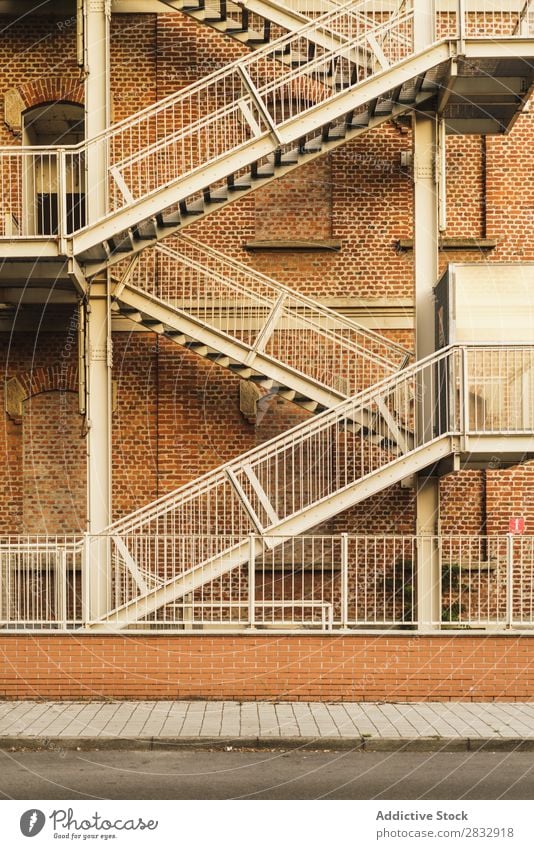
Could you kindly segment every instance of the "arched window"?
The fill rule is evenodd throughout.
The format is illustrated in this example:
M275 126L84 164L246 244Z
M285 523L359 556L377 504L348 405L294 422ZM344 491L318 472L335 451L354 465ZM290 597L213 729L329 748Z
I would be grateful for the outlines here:
M76 144L84 139L84 110L82 105L65 102L42 103L28 109L22 116L23 145L50 147ZM30 202L25 205L30 214L35 216L34 226L38 235L55 235L58 231L58 198L56 157L43 152L43 155L33 158L33 165L25 175L24 195ZM68 158L66 178L66 216L67 232L72 232L85 225L85 193L82 174L79 168L73 168L68 164L74 160Z

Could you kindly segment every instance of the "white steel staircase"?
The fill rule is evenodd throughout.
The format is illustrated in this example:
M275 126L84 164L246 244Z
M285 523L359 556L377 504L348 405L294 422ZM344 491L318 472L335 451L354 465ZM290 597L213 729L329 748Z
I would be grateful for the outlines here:
M182 235L175 240L173 249L163 244L138 256L135 267L128 266L113 292L113 308L116 313L146 329L162 335L252 382L265 391L295 402L313 412L327 409L404 367L412 356L407 350L299 293L193 239Z
M327 13L311 23L144 110L77 147L62 149L3 148L0 156L4 214L0 246L11 259L36 256L42 258L75 257L89 276L152 244L202 216L381 123L424 106L443 115L450 130L457 132L504 132L529 96L533 80L534 40L493 37L461 41L462 55L458 54L457 36L437 42L419 53L413 50L414 4L408 1L401 12L396 9L369 30L368 22L343 8ZM38 215L30 202L24 210L24 186L37 184L44 173L57 173L58 197L64 198L71 182L83 182L84 163L100 150L106 155L111 210L104 218L74 231L64 203L59 204L57 237L41 233ZM317 32L351 31L351 42L331 49L317 45ZM380 69L362 60L361 50L368 54L371 41L381 47Z
M281 30L295 32L307 23L330 11L342 8L350 12L353 19L363 18L368 22L382 23L385 17L403 12L410 0L358 0L349 3L338 0L290 0L283 2L275 0L159 0L169 10L178 11L252 48L267 44L279 35ZM466 35L477 35L489 25L495 33L503 34L510 32L516 35L531 35L534 31L534 3L530 0L524 0L523 5L512 0L496 2L470 2L464 4L465 17L464 30ZM457 14L452 3L447 0L437 0L433 6L441 35L454 34L458 25ZM350 30L332 28L333 35L343 38L350 34ZM378 55L370 43L371 54Z
M252 535L258 556L264 546L277 547L287 537L306 532L370 496L423 469L432 469L453 455L468 463L471 454L490 456L499 444L502 457L514 462L533 453L534 408L521 401L525 380L532 384L534 372L534 347L469 347L446 348L263 445L111 525L107 532L115 565L110 614L90 624L95 629L121 628L150 619L151 615L248 562ZM503 398L499 411L484 405L484 387L499 379ZM98 574L98 565L93 556L92 567Z
M247 379L322 414L111 525L96 543L87 537L84 580L91 574L92 590L100 572L100 556L114 564L112 577L102 568L109 613L88 625L95 629L122 628L146 622L159 611L238 568L265 546L275 549L285 537L306 532L366 498L426 468L434 469L454 457L451 467L496 455L513 463L532 452L534 349L526 345L499 349L453 346L405 369L406 352L273 281L183 236L151 253L145 250L195 220L385 121L422 108L442 117L452 132L505 132L527 100L534 82L534 39L513 35L531 24L529 15L512 17L503 36L502 19L481 38L471 38L462 11L440 31L446 37L421 51L414 51L414 0L408 0L371 19L340 6L327 13L74 148L4 148L0 153L2 204L0 255L13 260L75 258L89 277L124 261L113 295L116 312L146 328L158 332ZM66 196L82 183L86 161L106 158L110 213L85 227L67 215ZM57 233L44 233L34 198L46 194L45 175L54 174L58 191ZM501 406L487 403L483 393L499 381ZM150 262L158 263L163 274L151 274ZM370 7L385 9L380 0Z
M229 36L252 48L267 44L280 34L279 30L290 32L296 31L313 19L344 4L329 0L309 0L300 4L280 3L273 0L245 0L245 2L234 2L234 0L159 0L169 10L182 12L198 22L208 25L219 32Z
M179 11L200 22L254 49L271 42L287 32L295 32L326 13L343 9L347 14L341 27L334 19L331 25L317 30L310 30L310 37L317 39L316 43L323 47L332 48L343 45L352 38L362 24L371 32L377 24L382 24L385 18L402 13L408 0L359 0L344 2L340 0L303 0L299 2L278 2L274 0L245 0L238 2L231 0L159 0L168 10ZM383 54L380 46L371 35L366 51L370 66L381 60ZM287 61L283 54L280 61ZM329 33L324 33L328 27Z

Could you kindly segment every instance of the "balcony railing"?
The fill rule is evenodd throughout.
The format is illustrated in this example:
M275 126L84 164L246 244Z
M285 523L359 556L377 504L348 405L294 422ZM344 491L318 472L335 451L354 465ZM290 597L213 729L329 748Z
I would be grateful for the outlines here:
M432 443L444 436L453 436L464 453L473 449L469 440L482 439L483 451L505 436L520 451L530 450L534 428L534 346L463 346L448 348L407 369L227 465L235 480L241 479L264 533L256 535L223 467L147 506L111 526L107 534L80 539L21 537L0 540L0 622L3 628L72 628L90 625L90 598L98 597L104 610L126 609L126 626L138 628L235 627L362 628L416 627L417 623L416 579L418 564L429 560L425 545L439 548L441 612L436 625L443 627L528 627L534 624L534 546L532 537L400 537L279 535L276 522L309 511L308 528L317 524L316 505L327 503L362 478L409 455L415 448ZM140 612L139 601L194 570L195 589L154 606L149 614Z

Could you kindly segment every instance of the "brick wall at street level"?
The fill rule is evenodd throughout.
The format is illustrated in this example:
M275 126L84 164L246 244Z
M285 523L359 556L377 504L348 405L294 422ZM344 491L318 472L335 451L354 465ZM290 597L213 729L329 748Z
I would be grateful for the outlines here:
M370 701L534 701L534 638L521 636L419 636L415 634L375 636L248 636L135 636L16 635L0 637L0 699L190 699Z

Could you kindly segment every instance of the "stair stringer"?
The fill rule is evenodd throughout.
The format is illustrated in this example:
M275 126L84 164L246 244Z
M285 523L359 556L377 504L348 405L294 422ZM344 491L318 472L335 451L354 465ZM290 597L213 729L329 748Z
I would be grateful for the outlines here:
M162 228L153 239L144 240L130 251L114 252L101 261L91 259L90 252L105 241L125 232L142 222L150 220L167 209L232 176L275 152L280 147L300 143L305 136L311 143L324 127L342 118L357 109L373 102L389 91L398 89L428 72L451 61L453 50L452 43L445 41L434 45L357 84L354 88L342 90L325 102L311 107L304 112L288 120L277 129L277 138L269 130L227 153L187 174L178 177L152 193L132 202L96 223L87 226L69 240L69 251L84 264L85 273L90 276L136 252L154 244L184 226L184 220ZM397 104L395 112L375 116L368 125L347 130L342 137L323 141L320 150L302 154L297 162L276 168L272 180L279 177L386 121L411 111L436 92L422 91L415 102ZM249 189L229 194L227 200L210 205L210 212L267 184L269 178L254 180ZM187 223L200 220L201 215L192 215Z
M246 364L252 348L230 337L190 315L130 286L125 286L120 297L120 301L141 312L148 313L157 321L216 350L221 354L250 367L255 371L310 398L326 409L335 406L348 397L332 388L326 387L277 360L261 352L256 352L252 363Z
M118 299L141 314L147 314L160 325L159 334L166 335L165 328L169 328L185 337L190 337L208 348L212 348L220 354L247 367L295 393L295 398L288 398L298 405L315 412L334 408L337 404L347 400L347 395L300 372L285 363L259 351L255 352L249 346L207 325L189 314L129 285L125 285ZM403 441L406 448L410 443L412 434L383 413L379 421L368 411L363 409L354 412L349 419L359 430L363 428L370 433L380 433L382 437L395 442ZM250 352L254 353L254 360L250 360Z
M266 21L291 33L297 33L301 28L308 27L313 19L300 12L290 8L285 3L278 3L273 0L248 0L241 4L242 10L262 18ZM250 47L270 43L259 34L250 30L237 31L226 26L227 20L214 20L205 9L188 9L187 0L159 0L166 6L174 10L179 11L201 24L205 24L220 33L228 36ZM307 31L310 40L325 49L330 50L347 45L350 41L349 37L329 29L328 24ZM362 1L345 3L328 1L329 9L323 9L319 14L345 10L348 14L357 13L357 6L362 5ZM370 65L376 58L371 49L363 52L360 48L355 56L356 60Z
M451 433L436 438L385 465L361 478L354 483L274 525L264 532L263 537L272 548L283 543L285 537L301 534L364 500L447 457L456 450L455 441ZM109 613L105 618L88 624L91 630L116 630L127 626L156 611L163 606L174 602L248 561L250 552L248 536L234 546L160 586L141 595ZM256 555L261 554L263 542L259 537L255 543Z

